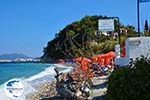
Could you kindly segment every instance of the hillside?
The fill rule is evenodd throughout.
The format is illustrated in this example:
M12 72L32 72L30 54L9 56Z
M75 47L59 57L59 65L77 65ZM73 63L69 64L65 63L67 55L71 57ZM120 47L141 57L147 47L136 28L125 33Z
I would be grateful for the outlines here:
M46 47L45 46L43 51L44 53L42 57L43 61L46 61L52 59L58 59L62 58L63 59L68 58L72 58L82 56L89 57L96 54L103 53L107 52L111 50L114 50L114 46L117 42L118 44L118 38L114 39L112 35L108 36L100 35L98 31L98 20L100 19L104 19L109 18L106 16L86 16L80 20L74 22L66 26L65 27L65 28L61 30L57 33L56 34L54 39L49 41ZM126 28L129 30L130 34L135 34L134 27L132 26L125 26L120 24L121 27ZM115 29L117 32L118 28L117 21L115 19ZM126 37L127 36L122 36L124 37L121 37L121 43Z

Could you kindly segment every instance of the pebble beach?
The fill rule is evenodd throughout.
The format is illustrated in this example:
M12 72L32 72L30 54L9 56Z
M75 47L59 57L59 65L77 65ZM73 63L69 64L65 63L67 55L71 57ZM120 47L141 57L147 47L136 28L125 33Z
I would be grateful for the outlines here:
M58 96L57 92L55 88L57 86L55 86L56 84L55 83L57 82L53 81L52 82L48 82L41 84L38 88L36 92L31 93L26 96L26 100L54 100L52 99L56 100L60 100L58 99L53 99L55 98L59 97ZM89 96L88 100L103 100L107 90L107 87L108 75L104 76L102 76L93 78L92 82L94 83L94 87L92 88L91 89L90 98Z

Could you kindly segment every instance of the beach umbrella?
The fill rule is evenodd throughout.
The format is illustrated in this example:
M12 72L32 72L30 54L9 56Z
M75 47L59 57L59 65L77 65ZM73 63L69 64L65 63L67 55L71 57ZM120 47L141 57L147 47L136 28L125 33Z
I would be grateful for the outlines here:
M82 60L82 62L86 61L87 62L91 62L91 60L85 57L79 57L73 60L76 61L81 62Z
M92 57L91 58L92 61L96 61L97 63L98 59L98 56L96 55Z
M105 55L103 54L97 54L99 55L95 55L91 57L92 61L99 61L97 60Z
M104 54L100 54L96 56L99 58L103 58L107 55Z
M92 61L95 61L102 65L106 65L109 64L110 60L111 59L115 57L115 52L111 51L105 54L101 54L95 55L92 57L91 56Z
M105 54L106 57L114 58L115 56L115 52L111 51Z
M73 60L76 61L80 63L82 65L80 66L82 71L87 71L89 68L88 64L91 62L93 62L89 59L84 57L80 57Z
M105 60L104 56L106 55L104 54L99 54L97 55L93 55L95 56L91 57L92 61L94 61L102 65L103 63L104 65Z
M109 51L111 52L109 52L105 54L104 54L102 58L104 58L104 63L102 64L107 65L111 64L110 63L110 60L115 57L115 52Z

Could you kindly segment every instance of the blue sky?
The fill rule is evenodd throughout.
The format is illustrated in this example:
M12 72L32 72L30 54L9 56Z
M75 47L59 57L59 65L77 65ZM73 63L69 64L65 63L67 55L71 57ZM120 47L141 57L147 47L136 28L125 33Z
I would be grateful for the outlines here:
M48 41L54 38L55 33L56 33L63 28L68 24L72 22L80 19L86 15L99 15L116 16L120 17L120 21L124 24L130 24L136 26L136 0L0 0L0 54L9 53L23 53L29 55L27 56L37 57L42 55L42 49L46 46ZM150 7L150 3L145 3L144 5L142 2L141 7L141 12L142 10L140 21L141 19L141 25L145 24L142 21L146 20L144 19L149 19L150 15L149 11Z

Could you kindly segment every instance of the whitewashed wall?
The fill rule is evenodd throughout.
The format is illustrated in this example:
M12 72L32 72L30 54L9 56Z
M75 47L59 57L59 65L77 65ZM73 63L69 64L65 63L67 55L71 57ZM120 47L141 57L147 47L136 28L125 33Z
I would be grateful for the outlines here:
M126 43L126 57L124 58L116 58L116 65L118 65L123 66L128 65L130 58L136 59L136 58L141 56L142 55L147 56L145 57L150 57L150 37L131 37L133 38L129 38L127 39L125 45Z

